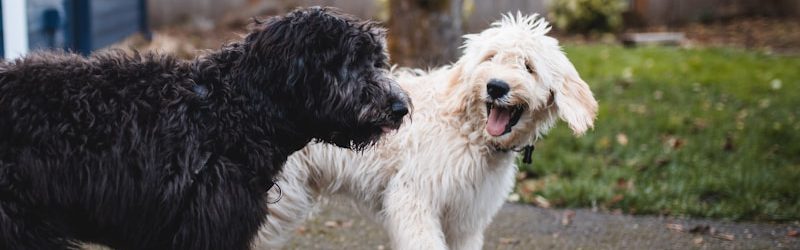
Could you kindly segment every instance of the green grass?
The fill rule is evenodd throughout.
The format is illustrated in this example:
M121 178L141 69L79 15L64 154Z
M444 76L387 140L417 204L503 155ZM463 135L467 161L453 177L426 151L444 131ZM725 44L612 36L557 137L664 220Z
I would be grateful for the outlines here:
M670 47L644 47L631 49L607 45L565 46L567 54L583 77L590 85L600 105L600 111L594 129L581 138L574 138L563 122L538 144L532 165L520 165L529 178L518 182L517 191L526 202L539 195L559 207L588 207L594 205L606 209L620 209L629 213L665 214L746 220L786 221L800 219L800 57L777 56L725 48L685 49Z

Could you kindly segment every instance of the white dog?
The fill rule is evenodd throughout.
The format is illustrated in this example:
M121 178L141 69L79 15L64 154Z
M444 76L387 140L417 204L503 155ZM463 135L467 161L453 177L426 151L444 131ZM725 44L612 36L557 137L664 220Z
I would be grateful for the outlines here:
M531 144L554 124L557 116L566 122L576 134L581 134L593 126L597 110L597 104L589 88L560 49L557 40L545 35L550 29L549 24L535 15L509 14L483 32L466 36L464 56L453 65L427 73L419 71L401 70L397 73L401 86L409 92L416 107L410 124L389 136L378 146L363 152L354 152L320 144L311 144L290 157L278 182L283 198L268 207L270 216L254 245L258 248L278 248L287 240L296 227L303 223L316 201L323 197L347 198L385 227L390 236L393 249L480 249L483 244L483 233L513 187L518 149Z

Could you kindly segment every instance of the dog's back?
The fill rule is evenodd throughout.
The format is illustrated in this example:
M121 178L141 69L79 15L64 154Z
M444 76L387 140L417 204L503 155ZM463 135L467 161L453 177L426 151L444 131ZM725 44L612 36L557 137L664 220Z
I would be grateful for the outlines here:
M192 89L193 84L188 76L189 70L170 57L151 55L126 55L118 50L86 58L78 55L52 52L38 53L3 65L0 69L0 133L3 137L0 146L3 160L33 167L26 167L27 171L63 171L68 175L76 175L81 169L65 169L53 166L73 158L87 160L83 165L106 165L110 168L120 165L130 165L124 160L134 154L146 154L155 152L143 152L140 143L147 143L160 150L170 150L170 143L187 142L180 139L197 132L190 126L177 126L199 120L196 110L202 108L202 100ZM40 165L11 159L15 157L28 161L42 161ZM169 155L174 152L157 152L161 155ZM149 157L154 160L164 160L158 157ZM112 159L121 162L103 162Z
M14 230L56 235L66 233L68 237L96 238L100 241L130 232L132 239L151 236L135 234L140 232L156 234L159 230L140 230L148 227L156 229L169 225L169 220L158 221L151 219L178 211L158 211L170 208L163 203L176 202L185 190L168 184L184 185L190 171L180 168L190 165L192 150L197 149L202 135L194 124L199 117L193 112L202 106L188 79L188 70L171 57L130 55L113 51L87 58L78 55L54 52L39 53L0 66L0 184L0 195L4 206L0 207L0 221L23 220ZM174 178L161 180L169 188L147 185L158 176ZM44 214L32 210L52 207ZM47 225L36 225L42 218ZM143 196L149 194L162 194L158 197ZM33 228L50 232L34 232ZM126 241L118 238L111 241ZM138 202L136 207L128 206Z
M119 51L111 51L105 54L99 54L88 58L73 54L53 52L41 52L0 66L0 92L2 107L0 111L3 118L2 128L13 136L34 136L30 140L37 141L58 138L44 138L50 136L62 137L76 134L99 133L96 138L77 138L90 147L95 143L108 143L108 136L130 124L155 121L154 117L136 119L132 116L154 116L177 103L186 104L192 96L197 96L190 92L192 84L188 77L188 70L171 57L151 55L127 55ZM184 81L175 81L183 77ZM7 140L3 143L14 142Z

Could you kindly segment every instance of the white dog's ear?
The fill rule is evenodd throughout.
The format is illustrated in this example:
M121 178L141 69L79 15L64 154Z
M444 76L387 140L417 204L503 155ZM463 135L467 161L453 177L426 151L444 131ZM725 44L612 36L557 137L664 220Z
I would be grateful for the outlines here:
M586 132L588 129L593 127L597 113L598 105L588 85L580 78L575 70L569 70L571 71L562 78L563 83L561 88L555 91L555 104L558 110L559 117L567 123L576 135L580 135Z

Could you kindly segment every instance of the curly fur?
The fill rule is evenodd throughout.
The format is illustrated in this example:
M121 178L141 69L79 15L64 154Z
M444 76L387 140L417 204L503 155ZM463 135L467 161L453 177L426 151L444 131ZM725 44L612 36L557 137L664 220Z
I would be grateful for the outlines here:
M390 76L386 61L384 30L372 24L324 8L309 8L267 20L241 41L232 43L195 61L182 61L166 55L108 52L86 57L67 53L43 52L0 65L0 249L61 249L77 247L78 242L93 242L120 249L246 249L267 215L267 190L289 155L314 140L357 149L373 144L385 131L399 126L405 113L392 112L392 106L409 106L409 99Z
M592 126L598 106L589 89L560 49L556 40L546 35L549 24L536 16L509 15L481 33L467 36L464 56L453 65L428 72L417 70L400 70L398 79L402 87L408 90L416 105L412 124L387 137L382 145L358 154L321 144L312 144L291 156L284 171L278 180L285 198L268 209L272 215L261 229L257 248L278 248L292 235L288 234L308 217L308 210L319 200L325 198L343 198L354 202L361 210L384 225L390 236L393 249L482 249L483 232L513 186L517 153L511 150L530 143L549 129L559 116L577 133L582 133ZM487 104L525 107L518 123L503 135L493 136L487 132ZM503 98L489 99L487 84L493 79L504 80L511 88Z

